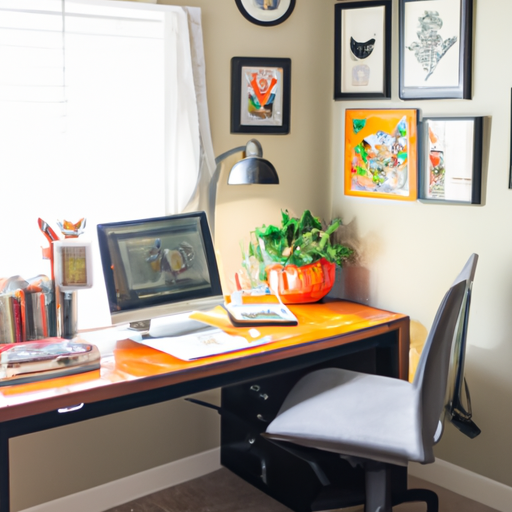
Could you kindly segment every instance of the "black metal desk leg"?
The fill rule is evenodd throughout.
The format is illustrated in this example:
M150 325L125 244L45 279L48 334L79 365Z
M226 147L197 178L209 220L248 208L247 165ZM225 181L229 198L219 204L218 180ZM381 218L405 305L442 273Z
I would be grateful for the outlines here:
M10 512L10 470L9 457L9 438L7 430L4 426L0 425L0 512Z

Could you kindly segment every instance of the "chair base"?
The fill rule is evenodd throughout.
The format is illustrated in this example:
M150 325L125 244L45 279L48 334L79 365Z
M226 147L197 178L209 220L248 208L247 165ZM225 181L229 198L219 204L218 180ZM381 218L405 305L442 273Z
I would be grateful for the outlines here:
M335 509L342 507L364 505L366 512L392 512L393 507L407 502L425 502L427 506L427 512L439 512L439 502L437 494L433 491L425 489L408 489L407 476L407 467L348 456L341 456L345 460L360 471L364 471L364 485L354 485L347 494L348 489L344 489L342 497L331 484L338 476L331 471L324 471L333 460L341 460L339 455L297 445L292 443L274 440L266 436L267 440L309 464L321 485L323 489L311 505L311 509L307 508L313 512Z

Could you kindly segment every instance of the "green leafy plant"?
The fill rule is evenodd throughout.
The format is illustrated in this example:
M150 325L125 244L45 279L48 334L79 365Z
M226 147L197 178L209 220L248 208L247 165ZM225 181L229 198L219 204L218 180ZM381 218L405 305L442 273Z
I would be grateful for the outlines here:
M251 235L248 252L243 251L243 265L250 277L253 285L257 266L260 281L265 281L266 277L265 269L267 265L278 263L284 266L289 265L304 266L315 262L323 258L340 266L353 254L353 250L346 246L331 242L331 235L339 228L342 223L340 218L333 219L329 225L324 228L319 218L312 215L309 210L305 210L300 219L292 217L286 211L282 211L281 227L270 225L257 228Z

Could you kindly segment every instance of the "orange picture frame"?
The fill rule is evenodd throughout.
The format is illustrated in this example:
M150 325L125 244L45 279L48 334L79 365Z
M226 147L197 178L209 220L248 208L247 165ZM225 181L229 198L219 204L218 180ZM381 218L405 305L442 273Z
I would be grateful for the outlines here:
M345 195L409 201L417 200L418 193L418 109L347 109L345 119L345 159L344 167Z

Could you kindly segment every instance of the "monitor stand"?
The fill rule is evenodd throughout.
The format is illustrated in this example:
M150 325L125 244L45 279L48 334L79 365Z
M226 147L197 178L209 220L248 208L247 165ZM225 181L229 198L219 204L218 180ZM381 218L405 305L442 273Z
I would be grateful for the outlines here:
M131 322L129 324L129 329L134 330L138 332L149 331L151 320L143 320L145 321L141 321Z

